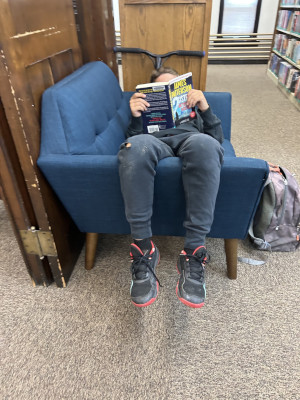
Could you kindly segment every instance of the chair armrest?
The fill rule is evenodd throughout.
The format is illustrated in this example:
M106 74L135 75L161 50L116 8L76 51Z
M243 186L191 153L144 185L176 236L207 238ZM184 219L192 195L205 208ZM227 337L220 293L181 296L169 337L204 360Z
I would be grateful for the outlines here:
M224 135L224 138L230 141L231 137L231 124L232 102L232 97L231 93L227 92L204 92L206 98L214 114L220 119Z
M225 238L235 238L244 239L247 235L250 223L253 218L259 202L269 171L268 165L266 161L260 159L237 157L225 157L221 172L221 180L217 198L213 225L209 236Z
M119 184L118 165L118 155L76 155L52 154L50 155L43 155L38 158L37 164L51 184L55 188L60 188L60 185L64 186L64 182L68 182L68 190L73 190L75 195L79 185L93 185L100 178L99 183L104 184L106 178L111 179L112 175L116 175ZM90 188L93 195L95 187L91 186Z
M40 156L37 163L48 181L62 203L78 227L80 231L84 232L113 233L118 233L122 234L131 232L125 217L123 200L120 188L120 183L118 167L118 155L50 155Z

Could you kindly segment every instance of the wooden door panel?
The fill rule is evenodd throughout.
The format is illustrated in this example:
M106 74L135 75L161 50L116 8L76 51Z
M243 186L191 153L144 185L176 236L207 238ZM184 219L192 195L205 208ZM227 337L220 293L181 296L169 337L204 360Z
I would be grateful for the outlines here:
M80 58L80 50L78 44L72 1L68 0L52 0L48 2L37 0L26 0L21 1L13 0L9 0L7 6L9 10L7 14L10 20L10 25L5 28L14 47L16 40L22 52L19 62L25 66L58 53L68 48L76 50Z
M33 100L32 105L33 103L38 119L40 115L40 104L42 93L49 87L54 84L53 77L51 71L51 67L48 59L39 62L31 65L26 68L26 78L28 82L30 82L31 95Z
M27 81L29 85L34 107L39 122L40 120L40 104L42 93L49 87L73 72L75 68L72 49L68 49L52 56L29 65L25 67Z
M123 2L127 5L136 5L163 4L194 4L199 3L201 4L207 2L204 0L163 0L165 1L159 0L126 0Z
M181 74L192 70L194 87L205 89L207 58L211 8L211 0L179 1L174 0L164 1L156 1L120 0L121 30L121 42L123 47L139 47L154 53L161 54L176 50L206 50L206 56L202 58L173 56L163 64L174 67ZM134 90L136 84L148 81L153 65L147 56L128 54L122 54L122 60L125 90Z
M117 67L116 58L112 48L115 46L115 32L113 19L112 0L73 0L76 9L75 13L78 29L78 37L82 47L82 52L83 62L86 63L92 61L100 60L106 63L113 71L117 76Z
M22 173L21 168L5 115L3 106L0 99L0 184L2 188L2 198L11 217L12 226L26 265L29 274L32 280L33 285L42 285L47 286L52 282L53 278L49 264L46 258L42 260L38 257L28 254L24 248L20 232L27 229L31 225L36 225L37 223Z
M49 63L50 63L53 80L54 84L55 83L62 79L71 73L76 69L76 61L74 57L73 51L72 49L68 49L66 50L61 52L56 54L56 55L49 58Z
M0 2L0 95L3 105L2 110L6 120L12 146L8 146L0 155L6 173L1 175L3 196L6 200L7 207L12 217L13 224L26 264L35 284L48 285L53 279L60 288L65 286L70 276L83 243L83 235L79 232L37 167L36 162L39 155L40 143L40 109L41 95L45 89L71 73L82 65L82 48L85 62L101 59L105 61L116 71L115 56L111 50L115 44L111 0L8 0ZM27 231L33 224L39 232L47 234L56 253L52 250L42 257L27 253L19 231ZM73 13L77 2L81 7L76 12L77 22ZM13 163L17 160L18 167ZM80 46L78 40L80 36Z
M53 0L49 2L34 0L19 1L11 0L0 3L0 49L1 53L0 72L0 90L3 106L20 169L15 169L10 159L12 155L10 150L5 160L8 172L17 175L19 182L23 180L25 184L21 192L18 185L8 187L9 177L7 172L3 189L16 231L16 235L20 240L20 231L28 229L33 225L38 230L49 234L57 253L46 257L27 253L21 240L20 245L25 261L31 268L30 273L35 283L47 285L53 278L58 286L64 287L71 274L75 261L81 248L82 237L41 174L36 165L40 147L40 102L42 92L48 87L72 72L82 64L71 0ZM24 202L24 212L20 213L18 202ZM12 195L18 191L20 196Z

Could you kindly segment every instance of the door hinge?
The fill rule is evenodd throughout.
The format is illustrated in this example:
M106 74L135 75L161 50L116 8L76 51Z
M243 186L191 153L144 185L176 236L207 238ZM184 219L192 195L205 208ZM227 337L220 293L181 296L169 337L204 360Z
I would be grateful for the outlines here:
M20 234L22 239L25 250L28 254L32 254L37 255L42 259L46 256L57 256L57 252L52 233L49 231L44 231L38 230L33 226L28 230L20 230Z

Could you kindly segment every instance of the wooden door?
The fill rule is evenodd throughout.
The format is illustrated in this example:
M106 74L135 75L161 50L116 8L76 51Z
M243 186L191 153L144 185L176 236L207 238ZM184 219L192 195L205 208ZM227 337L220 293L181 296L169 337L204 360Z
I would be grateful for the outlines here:
M5 199L12 216L15 229L26 264L36 264L36 268L29 267L34 284L48 285L53 279L58 286L64 287L71 273L77 254L73 247L78 241L79 234L36 167L40 144L40 100L42 92L49 86L69 74L81 65L81 53L77 38L72 2L67 0L54 0L47 2L36 0L28 0L24 2L9 0L0 4L0 41L1 61L0 90L3 107L2 116L3 147L2 164L6 164L6 173L1 171L3 191ZM20 203L24 205L23 212L16 218ZM16 182L14 187L9 187L9 177ZM43 237L45 241L42 250L38 251Z
M50 267L47 258L41 258L27 252L22 240L22 233L27 231L32 226L37 226L37 221L35 215L29 196L20 164L5 114L2 102L0 101L0 188L2 185L2 193L1 197L5 204L10 216L13 229L24 259L25 264L34 286L38 284L48 286L53 280Z
M73 8L77 6L76 0L28 0L24 1L8 0L0 3L0 141L1 145L0 158L0 188L2 185L2 195L11 217L16 236L33 284L48 285L54 280L59 287L65 287L83 244L83 235L79 232L36 166L40 145L40 105L41 95L45 89L72 72L82 65L82 47L84 50L85 63L99 58L108 61L111 67L116 70L112 51L107 49L108 37L114 47L114 40L109 33L113 24L110 0L84 2L78 0L79 10L76 15L79 20L75 20ZM97 4L98 16L93 14L92 5ZM90 14L94 19L89 23L82 15L86 17ZM96 18L103 14L105 17L100 18L101 22Z
M206 51L205 58L183 57L173 56L164 63L165 66L170 66L176 69L180 74L191 71L193 72L193 82L195 88L205 89L207 66L207 56L209 37L211 13L211 0L119 0L120 11L121 41L122 47L138 47L157 54L162 54L176 50L189 50ZM122 61L124 80L124 90L134 90L136 84L148 82L150 74L153 69L153 64L146 55L122 54Z
M78 37L82 52L83 63L100 60L106 63L113 71L117 76L117 67L116 58L112 48L115 46L115 33L113 17L112 2L111 0L73 0L74 11L76 20Z

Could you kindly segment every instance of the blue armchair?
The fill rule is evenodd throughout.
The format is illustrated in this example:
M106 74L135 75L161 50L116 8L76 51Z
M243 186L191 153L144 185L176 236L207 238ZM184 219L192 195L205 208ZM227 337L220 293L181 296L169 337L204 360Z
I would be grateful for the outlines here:
M42 122L41 147L38 165L81 232L86 233L86 269L92 268L94 263L98 233L126 234L131 232L125 217L123 200L120 190L117 155L130 119L129 99L133 93L121 91L118 81L110 69L103 62L90 62L45 91L42 100ZM209 237L224 238L227 264L228 277L235 280L237 272L237 241L246 237L250 222L257 207L268 171L267 163L263 160L237 157L230 141L231 127L231 93L205 92L206 97L215 114L221 119L225 138L223 145L225 152L224 162L221 173L221 181L217 199L213 224ZM183 222L185 210L185 202L181 176L181 160L177 158L166 158L159 162L156 175L152 226L154 235L184 236Z

